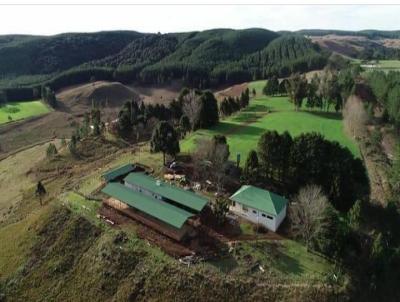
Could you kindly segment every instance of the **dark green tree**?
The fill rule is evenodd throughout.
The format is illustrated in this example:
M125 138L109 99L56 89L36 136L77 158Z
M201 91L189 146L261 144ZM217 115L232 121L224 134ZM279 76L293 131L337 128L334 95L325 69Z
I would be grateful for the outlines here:
M58 153L56 146L52 143L50 143L47 148L46 150L46 154L47 158L51 158L50 159L55 157Z
M90 131L90 118L88 113L86 112L85 111L83 121L81 129L81 132L83 137L87 137L89 135Z
M40 205L42 206L43 197L47 194L45 193L47 193L45 188L41 182L40 180L37 184L35 194L39 199Z
M76 135L74 133L71 137L71 138L68 144L68 148L70 152L73 156L76 156L77 154L77 145L78 139Z
M280 163L281 152L280 147L281 137L276 130L272 131L266 131L260 138L258 144L258 154L261 164L263 168L264 175L268 178L273 178L278 173L281 168L279 163Z
M177 133L174 129L169 123L165 121L160 121L157 125L153 131L150 143L151 152L163 152L163 164L166 165L166 154L173 156L180 152L179 142Z
M201 105L199 123L199 127L202 128L208 128L214 126L219 122L218 105L213 93L210 91L206 91L200 96Z
M362 216L363 218L362 211L362 202L361 200L357 200L347 214L349 224L352 228L357 229L359 228L362 222Z
M180 119L179 125L184 136L187 135L185 134L191 130L191 126L189 118L185 115L182 115Z
M277 77L278 76L273 76L267 81L263 89L263 93L266 95L271 95L273 96L279 93L279 81Z
M400 194L400 145L398 145L397 148L395 156L391 169L390 168L389 178L393 193L394 196L399 196Z
M243 180L248 183L253 184L257 182L259 177L259 164L257 152L254 150L250 150L250 151L247 157L243 171Z
M295 110L299 110L301 108L303 99L307 96L307 81L304 75L300 75L299 73L291 75L286 83L286 90L295 107Z
M101 111L97 108L93 108L91 111L91 118L93 129L93 135L96 136L100 135L101 133Z
M41 91L42 100L46 103L53 108L56 108L57 106L57 101L55 93L50 87L46 86L42 86Z
M227 198L222 197L218 197L212 204L212 210L214 215L216 219L218 224L221 225L225 222L226 218L226 214L227 215L229 211L229 207L231 203L231 201Z
M311 80L307 87L307 101L306 105L308 108L312 108L316 107L318 103L319 103L317 99L319 98L318 92L319 84L319 78L316 73Z

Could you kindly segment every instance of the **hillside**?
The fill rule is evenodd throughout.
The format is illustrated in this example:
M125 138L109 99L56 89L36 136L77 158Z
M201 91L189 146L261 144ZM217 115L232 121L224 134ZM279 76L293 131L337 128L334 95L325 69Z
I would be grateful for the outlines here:
M103 106L119 109L126 101L137 100L139 97L134 91L118 82L103 82L99 81L94 83L86 84L62 90L57 96L58 100L64 103L68 103L70 107L78 105L85 106L91 106L92 103Z
M244 30L216 29L197 32L162 34L148 34L124 31L116 32L82 33L78 34L70 33L46 37L24 36L0 36L0 87L39 87L42 83L57 89L63 87L88 82L93 76L98 80L115 80L126 83L139 82L149 84L165 83L175 79L183 80L187 85L202 87L216 86L221 84L241 82L268 75L278 70L284 76L293 71L306 71L324 66L328 53L313 45L305 38L300 35L287 35L263 29L254 28ZM258 66L262 60L262 67Z
M0 75L4 76L11 75L16 76L20 75L47 74L62 71L90 60L98 59L119 51L134 39L143 35L135 32L109 32L69 34L63 34L47 37L12 37L6 36L1 38L10 42L0 44Z
M261 75L256 78L265 78L269 75L273 74L277 74L281 76L285 76L298 70L302 70L305 71L317 69L323 66L326 62L327 54L322 52L319 47L303 37L294 35L286 35L274 40L269 46L258 53L250 56L245 62L254 72L261 72Z
M369 60L374 59L400 59L400 31L377 31L373 30L355 31L320 30L304 30L298 32L310 38L312 42L317 44L322 48L337 53L354 58Z
M21 190L24 194L15 194L7 197L15 203L5 205L0 221L0 240L5 243L0 250L0 296L8 301L53 301L220 301L232 300L255 301L262 299L266 301L306 299L312 297L316 300L330 299L334 293L325 281L332 265L323 258L308 252L302 245L290 240L275 241L263 240L235 243L232 255L188 266L182 264L146 236L155 232L134 221L114 214L116 225L112 226L96 216L101 208L101 203L78 194L91 195L101 183L100 175L108 169L122 163L140 161L157 169L161 158L160 154L148 153L144 147L140 153L131 148L121 148L103 139L87 139L81 151L85 150L85 156L80 159L73 159L65 149L60 148L60 155L53 161L41 160L25 167L24 163L31 163L30 155L44 154L45 145L31 148L17 158L9 158L2 161L7 180L0 183L0 190L12 185L16 193ZM46 179L44 183L49 193L43 207L34 196L34 184L37 179ZM252 269L258 262L265 268L265 272ZM14 172L13 163L16 159L20 161L20 169ZM11 184L13 177L19 177L22 181ZM18 200L13 196L18 195Z

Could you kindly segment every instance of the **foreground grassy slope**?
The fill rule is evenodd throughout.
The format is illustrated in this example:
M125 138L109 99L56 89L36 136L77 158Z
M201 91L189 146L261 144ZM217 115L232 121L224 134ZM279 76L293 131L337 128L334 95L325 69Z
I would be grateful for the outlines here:
M32 186L20 185L19 181L13 184L24 196L3 219L0 225L0 297L5 296L8 301L203 301L249 300L282 301L301 299L325 300L334 293L326 284L326 280L333 270L332 264L322 258L307 251L303 245L289 240L277 242L268 240L246 241L235 245L231 253L218 260L205 262L188 267L168 256L156 246L138 238L135 223L113 228L105 224L95 216L101 203L81 196L92 194L101 183L100 176L107 169L125 163L139 161L152 166L157 174L161 161L161 154L149 154L147 145L133 152L131 148L117 150L113 143L100 140L84 142L86 149L81 159L73 159L63 149L55 160L43 160L38 167L31 169L31 173L46 179L45 184L49 194L43 207L39 205ZM5 164L5 174L13 175L13 166ZM22 166L32 159L28 157L21 157ZM257 263L261 265L265 271L259 270ZM58 175L56 171L69 171Z
M237 153L241 154L243 164L248 153L252 149L256 149L259 138L266 130L276 130L279 132L289 131L292 136L297 136L303 133L315 131L321 133L328 139L333 141L337 141L342 145L350 149L355 156L359 156L359 150L353 141L344 134L342 119L340 113L315 111L294 111L293 104L289 102L287 97L264 97L262 96L250 101L249 107L234 115L222 121L214 128L205 130L199 130L188 136L181 144L182 151L190 151L194 149L198 139L210 137L216 134L221 134L226 136L230 147L231 159L235 160ZM261 82L256 82L256 89L259 88Z
M11 121L15 121L29 117L44 114L49 112L51 110L39 100L34 101L18 102L13 102L5 104L0 106L0 124L5 123L10 121L8 117L11 117Z
M262 300L266 301L306 299L325 300L332 293L330 288L321 284L322 280L313 282L304 276L296 281L286 278L280 279L270 273L270 268L266 266L267 272L253 271L248 267L239 274L225 273L207 264L188 267L167 256L157 248L147 244L133 234L128 234L122 231L92 224L87 220L65 208L59 207L49 207L40 220L30 225L35 239L30 241L31 247L25 261L19 264L17 272L2 280L5 289L3 293L11 301L171 301L235 301L239 300L248 301ZM257 258L270 251L269 246L259 242L251 248L248 243L240 249L252 253ZM289 258L287 266L282 268L284 271L290 268ZM296 259L291 262L297 263Z

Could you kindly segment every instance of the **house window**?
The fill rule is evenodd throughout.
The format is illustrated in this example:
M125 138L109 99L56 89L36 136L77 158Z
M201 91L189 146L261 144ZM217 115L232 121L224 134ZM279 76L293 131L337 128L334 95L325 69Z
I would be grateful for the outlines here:
M267 218L272 220L274 218L271 216L267 215Z
M262 213L262 217L266 217L266 214Z
M242 205L242 209L244 212L248 212L248 208L246 206Z
M257 211L256 210L252 210L253 213L256 214L257 214Z

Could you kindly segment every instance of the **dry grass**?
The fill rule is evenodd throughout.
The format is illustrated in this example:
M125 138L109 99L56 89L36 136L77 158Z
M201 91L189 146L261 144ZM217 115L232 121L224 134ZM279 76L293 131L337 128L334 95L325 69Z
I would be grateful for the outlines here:
M170 85L156 85L146 86L130 85L129 87L138 94L145 104L169 104L173 99L177 98L182 87L181 83L177 81L173 81Z
M21 200L23 191L35 185L35 178L29 173L31 170L37 163L45 158L46 150L49 143L45 144L36 146L18 153L0 161L0 190L1 194L0 201L0 216L9 210L9 208ZM60 141L58 140L53 141L58 148L60 145Z

